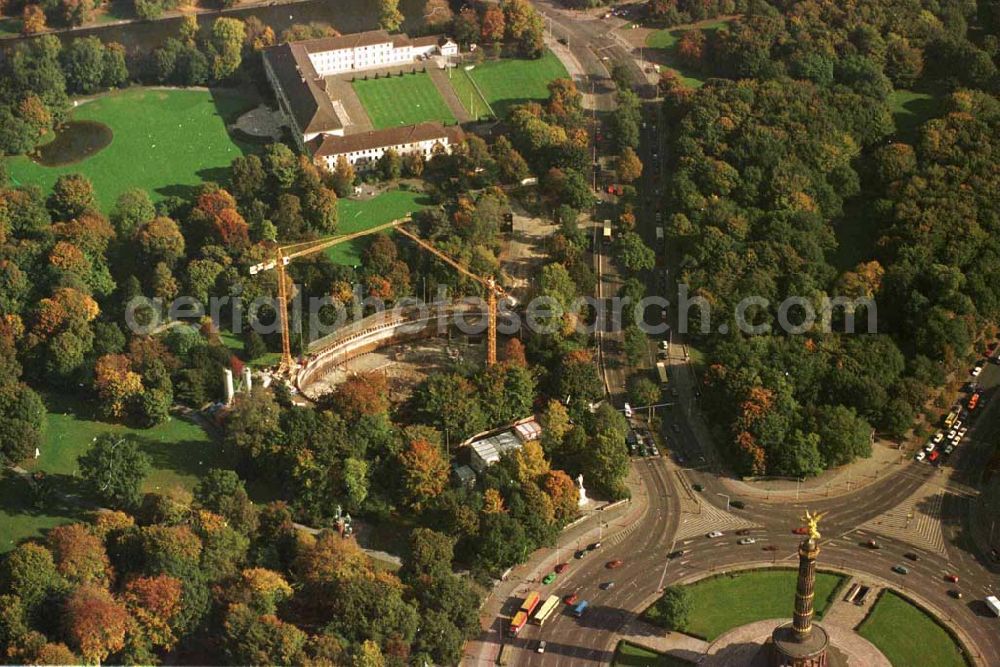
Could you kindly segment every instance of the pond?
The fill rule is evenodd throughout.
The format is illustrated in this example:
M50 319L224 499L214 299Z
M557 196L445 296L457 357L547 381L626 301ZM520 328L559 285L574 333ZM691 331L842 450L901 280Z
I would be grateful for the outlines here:
M57 130L54 140L39 147L36 155L31 157L35 162L48 167L57 167L79 162L97 153L110 144L113 138L113 133L110 127L102 123L88 120L69 121Z
M327 23L343 33L358 32L377 28L377 3L372 0L306 0L302 2L275 2L269 5L196 15L202 30L209 29L213 21L221 16L245 19L254 15L273 29L277 36L293 24L306 24L314 21ZM95 35L104 41L121 43L130 53L149 51L161 45L166 39L177 36L181 17L108 26L58 33L64 43L79 37ZM417 32L423 25L423 9L426 0L400 0L399 8L406 18L402 26L403 31ZM5 46L13 45L18 39L3 40ZM121 12L127 15L126 9Z

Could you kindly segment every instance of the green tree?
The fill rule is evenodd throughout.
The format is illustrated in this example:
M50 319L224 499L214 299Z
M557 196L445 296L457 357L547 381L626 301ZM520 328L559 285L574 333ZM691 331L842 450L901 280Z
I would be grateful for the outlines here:
M242 55L245 38L245 30L244 23L238 19L223 17L215 20L212 27L211 36L211 44L213 53L212 70L213 78L218 81L228 79L238 70L242 62Z
M273 615L259 615L244 604L234 604L229 607L223 625L223 631L227 658L234 664L300 664L304 661L303 650L308 636L292 624L283 621Z
M402 162L397 150L388 147L378 161L378 167L383 179L388 180L395 180L400 179Z
M68 92L84 94L91 94L102 88L105 77L105 47L99 38L95 36L74 39L62 52L60 58L66 78Z
M379 26L383 29L390 31L397 31L405 18L399 10L399 0L378 0Z
M849 463L858 457L867 457L871 455L871 426L850 407L839 406L819 406L814 420L815 429L820 438L819 448L827 468Z
M634 374L629 378L628 387L628 394L633 406L643 406L656 404L662 395L658 384L644 374Z
M624 329L624 336L623 349L628 365L635 367L640 366L646 359L648 355L648 343L646 335L638 325L633 323Z
M5 589L19 598L28 619L32 619L50 593L64 588L66 583L58 572L51 552L43 546L36 543L28 542L17 546L7 555L3 563L2 580Z
M109 217L117 233L120 238L129 238L140 225L152 220L156 217L156 212L148 193L144 190L139 188L130 188L121 194L116 200Z
M151 467L150 458L140 450L136 442L130 438L109 434L101 434L88 451L79 458L79 467L81 475L101 501L109 503L112 507L121 508L136 507L140 498L140 485Z
M34 454L36 448L41 447L45 415L45 407L39 395L24 383L9 378L0 385L0 462L4 465L15 465Z
M344 468L342 473L344 489L346 493L347 507L355 510L360 509L369 493L369 463L364 460L350 457L344 460Z
M679 632L685 632L689 626L693 605L689 589L683 586L668 586L654 606L659 623L668 629Z
M456 443L486 428L486 421L474 386L467 380L456 374L443 374L437 373L431 375L414 390L413 400L417 413L424 423L435 425L445 432L450 442Z
M616 255L626 269L631 272L647 271L652 269L655 265L655 254L636 232L625 232L620 234L616 246Z
M416 528L410 533L409 548L400 575L405 582L416 582L425 577L432 578L451 576L451 564L454 557L455 538L427 528Z
M252 460L260 457L273 450L277 449L282 440L280 420L280 409L271 392L258 386L249 394L241 394L236 400L226 420L224 441L229 447Z
M203 507L224 517L230 525L243 534L252 534L257 526L256 510L246 491L244 483L235 471L213 468L199 481L194 490L194 500Z

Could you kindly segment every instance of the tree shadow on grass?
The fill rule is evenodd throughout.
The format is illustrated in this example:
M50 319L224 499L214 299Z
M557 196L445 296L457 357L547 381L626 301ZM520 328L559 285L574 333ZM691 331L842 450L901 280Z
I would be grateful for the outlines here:
M164 441L137 435L136 440L140 450L150 457L152 469L149 476L155 478L157 471L168 471L180 476L202 477L210 468L232 468L232 461L224 453L218 443L212 440L189 439L176 441Z
M0 552L10 549L26 539L40 536L56 525L84 520L92 507L89 502L76 503L72 497L67 498L65 494L80 491L79 481L62 475L48 475L49 488L54 491L46 495L44 500L40 501L27 478L12 471L4 471L0 477Z

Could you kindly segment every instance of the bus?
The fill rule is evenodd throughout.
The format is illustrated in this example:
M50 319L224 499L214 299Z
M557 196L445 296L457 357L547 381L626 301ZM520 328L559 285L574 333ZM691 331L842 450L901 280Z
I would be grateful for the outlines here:
M544 623L560 605L561 601L559 597L555 595L551 595L547 599L541 606L531 621L541 627Z
M612 229L610 220L605 220L603 224L603 234L602 236L604 243L609 244L612 240Z
M578 618L582 617L589 605L588 601L584 600L578 603L572 610L573 615Z
M666 366L665 362L660 361L656 363L656 367L659 378L661 385L665 385L668 384L668 375Z
M960 413L960 407L956 406L952 410L945 419L944 423L945 427L950 428L958 418Z
M509 634L515 637L524 626L538 605L541 595L537 592L531 592L524 600L518 611L514 616L509 627Z

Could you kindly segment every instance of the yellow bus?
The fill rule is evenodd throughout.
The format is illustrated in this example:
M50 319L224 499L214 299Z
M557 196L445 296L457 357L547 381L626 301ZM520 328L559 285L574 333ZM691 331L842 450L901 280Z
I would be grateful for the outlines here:
M555 595L550 595L542 605L531 621L541 627L548 618L549 618L560 605L561 601L559 597Z
M660 361L656 363L657 371L661 385L665 385L668 384L668 375L666 366L665 362Z

